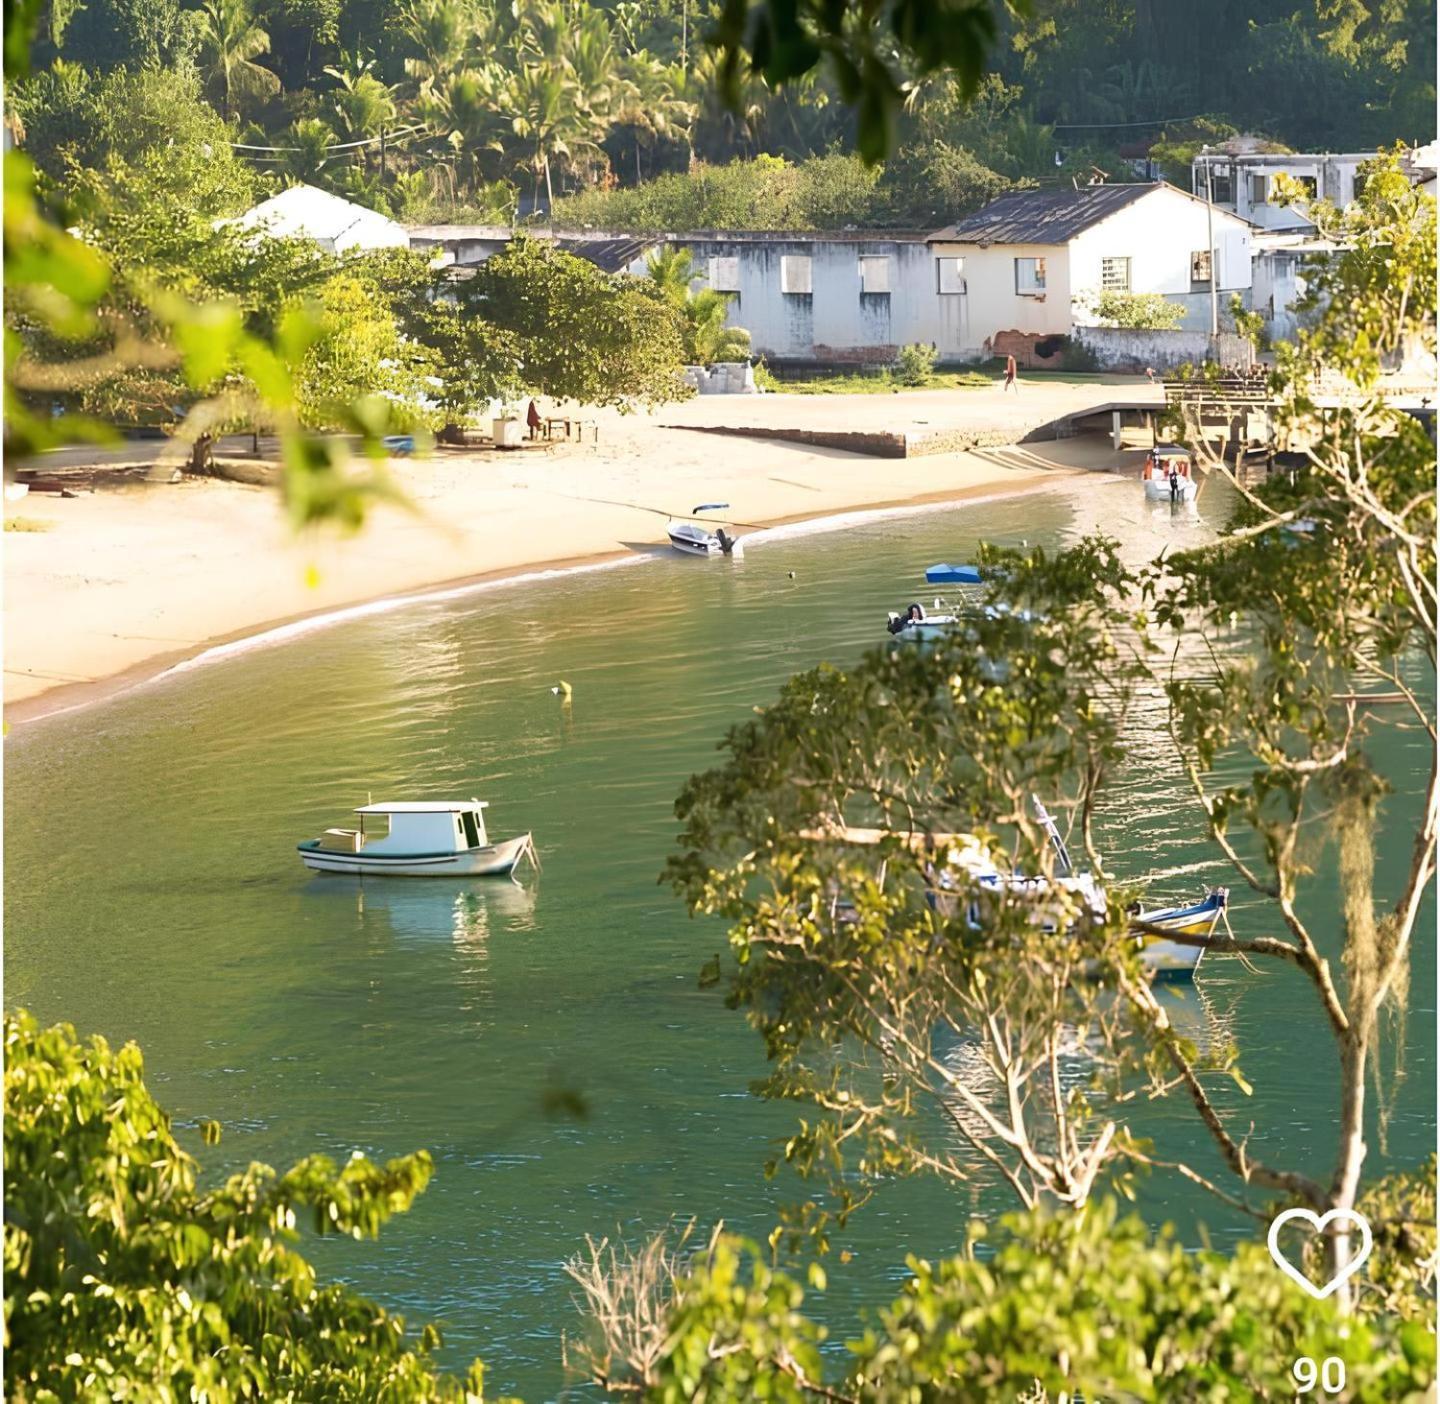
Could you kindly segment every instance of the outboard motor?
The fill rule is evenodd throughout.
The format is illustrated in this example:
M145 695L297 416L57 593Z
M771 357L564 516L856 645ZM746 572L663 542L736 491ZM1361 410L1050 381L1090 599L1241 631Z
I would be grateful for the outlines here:
M716 531L716 536L721 548L723 554L730 555L734 549L735 543L735 538L730 537L726 532L723 527L718 527Z
M905 626L905 622L897 612L889 611L887 618L887 626L888 632L892 635L897 635L902 632Z
M1170 494L1172 503L1177 499L1180 493L1180 477L1178 469L1172 463L1169 469L1169 478Z

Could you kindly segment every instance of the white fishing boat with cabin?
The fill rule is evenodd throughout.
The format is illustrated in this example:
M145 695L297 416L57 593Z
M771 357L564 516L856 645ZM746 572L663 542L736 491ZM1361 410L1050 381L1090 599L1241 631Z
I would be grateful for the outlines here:
M1146 457L1142 475L1146 500L1179 503L1193 502L1198 495L1199 485L1195 462L1189 451L1182 446L1171 444L1156 444Z
M376 803L358 808L359 828L329 828L319 837L296 845L304 866L316 871L352 874L400 876L509 876L525 857L537 861L531 833L494 843L489 840L483 813L488 803L473 799L456 801L411 801ZM366 830L366 820L385 819L388 831L378 835Z

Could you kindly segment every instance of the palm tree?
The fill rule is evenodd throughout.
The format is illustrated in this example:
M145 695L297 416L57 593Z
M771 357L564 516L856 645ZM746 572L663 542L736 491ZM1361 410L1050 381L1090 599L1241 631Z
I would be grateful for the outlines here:
M295 121L283 135L280 143L285 149L281 164L282 171L296 182L313 183L332 158L329 148L334 143L334 131L323 121L316 118L307 118Z
M535 181L535 201L538 206L540 182L544 181L548 209L553 208L553 166L557 163L573 164L579 153L596 150L591 117L579 106L575 81L563 65L533 63L517 71L506 86L507 109L515 136L525 143L529 153L527 161Z
M489 41L496 27L495 11L478 0L411 0L400 16L400 29L414 54L405 60L406 72L420 87L427 81L438 83L469 66L476 57L491 47Z
M360 140L384 133L385 128L394 124L398 112L393 90L376 76L374 59L361 62L358 56L346 56L346 67L327 67L325 72L340 83L332 104L340 122L340 130L347 140ZM384 176L384 147L382 141L380 175ZM362 165L367 164L364 154L365 148L360 148Z
M444 136L453 154L461 185L474 190L484 182L484 155L502 153L513 134L506 113L508 77L496 64L449 74L442 79L428 79L421 88L418 104L419 116Z
M641 50L627 59L627 81L614 115L616 124L632 128L634 137L635 172L637 183L642 180L641 153L642 144L652 148L660 141L671 138L685 141L688 147L696 108L679 94L667 68L646 51Z
M687 249L664 247L653 252L647 260L647 275L657 286L667 301L680 312L684 320L685 355L690 363L703 365L748 359L752 339L748 331L725 324L733 294L693 285L704 277L695 269L691 253Z
M253 61L270 50L269 34L255 22L248 0L206 0L198 24L200 64L207 70L207 84L219 97L223 115L228 119L234 115L233 104L237 97L267 98L280 90L280 81L277 75Z

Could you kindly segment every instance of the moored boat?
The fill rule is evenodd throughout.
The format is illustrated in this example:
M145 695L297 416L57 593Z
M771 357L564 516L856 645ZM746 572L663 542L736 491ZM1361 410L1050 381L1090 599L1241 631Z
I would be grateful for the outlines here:
M918 603L912 603L903 615L891 610L887 617L887 631L900 641L912 642L938 639L955 628L959 622L958 616L948 613L927 613L924 607Z
M671 545L682 553L707 557L721 555L737 558L743 557L743 544L740 539L729 535L721 525L711 530L709 523L671 518L667 524L667 534ZM698 504L693 510L695 514L727 508L729 503Z
M1171 939L1180 936L1207 938L1212 934L1229 900L1226 888L1211 889L1201 901L1183 906L1151 909L1135 908L1129 913L1143 968L1154 978L1183 978L1194 974L1204 956L1205 944ZM1088 873L1047 878L1017 873L1002 873L974 850L953 859L976 889L1035 899L1042 908L1046 898L1062 892L1101 921L1107 908L1104 889ZM954 917L958 911L959 883L945 872L938 872L927 898L941 916ZM967 924L978 930L981 924L980 904L972 900L966 912ZM1054 931L1057 923L1043 915L1039 918L1042 929Z
M1146 500L1185 503L1194 501L1198 495L1199 487L1194 460L1190 452L1181 446L1172 444L1157 444L1147 455L1142 473L1142 478Z
M352 874L400 876L509 876L525 857L535 860L533 837L529 832L494 844L488 838L483 812L488 803L474 799L466 801L414 801L368 804L355 811L360 821L358 829L329 828L319 837L296 845L304 866L316 871ZM366 832L365 819L385 818L389 831L379 836Z

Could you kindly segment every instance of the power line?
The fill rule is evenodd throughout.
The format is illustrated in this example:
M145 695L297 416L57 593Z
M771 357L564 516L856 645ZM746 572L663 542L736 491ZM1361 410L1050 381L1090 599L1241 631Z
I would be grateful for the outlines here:
M1051 130L1058 131L1065 130L1126 128L1144 126L1163 125L1173 122L1195 121L1212 116L1212 114L1194 114L1187 116L1179 116L1128 122L1054 124Z
M347 143L327 144L322 148L326 153L351 150L385 141L391 141L429 130L423 123L409 127L387 131L381 135ZM292 146L266 146L231 142L227 144L236 150L247 152L281 153L307 151L311 148Z

